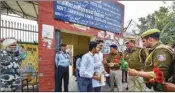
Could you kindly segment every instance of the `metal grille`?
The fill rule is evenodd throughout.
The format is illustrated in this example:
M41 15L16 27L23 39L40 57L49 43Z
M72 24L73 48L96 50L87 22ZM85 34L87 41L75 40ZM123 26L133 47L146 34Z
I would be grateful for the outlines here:
M36 42L37 44L38 40L38 28L37 30L38 25L34 25L29 23L23 23L15 21L3 20L2 18L1 23L1 28L0 35L0 39L8 38L12 37L16 39L20 42L32 43Z

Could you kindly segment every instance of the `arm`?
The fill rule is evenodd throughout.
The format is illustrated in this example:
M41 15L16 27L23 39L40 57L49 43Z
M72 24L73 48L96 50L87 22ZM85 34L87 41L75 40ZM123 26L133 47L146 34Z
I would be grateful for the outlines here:
M153 55L153 61L154 67L156 67L160 68L160 69L163 73L165 79L168 75L168 69L170 65L171 61L172 60L171 55L168 51L169 50L162 49L160 50L156 50ZM129 74L132 76L139 76L150 79L151 77L152 79L155 75L156 74L152 71L149 72L137 71L134 69L128 69Z
M163 73L165 79L167 79L169 74L169 72L168 71L172 61L173 57L172 56L167 49L158 49L154 52L153 57L154 67L156 67L160 68L160 69Z
M89 66L87 64L91 63L88 61L88 57L86 55L82 57L82 60L80 64L81 64L80 69L80 75L81 77L92 78L93 75L89 74L86 70L87 70L87 66Z
M79 71L80 67L80 59L79 57L76 61L76 69L78 69Z
M64 55L68 56L66 57L68 58L63 57L65 58L58 61L61 63L68 62L71 64L70 56L68 54L57 54L60 55L61 59L63 56Z
M168 82L163 82L163 86L166 92L174 92L175 90L175 84Z
M58 53L56 53L55 60L56 67L58 67L59 62L59 58Z
M148 72L140 71L136 71L138 70L128 68L128 72L130 76L138 76L143 77L149 79L153 78L155 75L156 74L152 71Z
M100 62L95 62L94 65L94 67L97 67L102 65L102 63Z
M63 60L63 59L58 61L61 62L59 63L71 61L69 59L65 59Z
M144 63L146 59L146 58L148 55L148 51L145 49L141 49L141 51L140 55L142 63Z

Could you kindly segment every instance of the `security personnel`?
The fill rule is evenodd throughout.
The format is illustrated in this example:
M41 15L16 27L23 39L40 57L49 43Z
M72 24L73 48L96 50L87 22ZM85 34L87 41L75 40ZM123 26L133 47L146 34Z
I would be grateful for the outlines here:
M171 63L172 63L173 55L172 55L173 53L172 48L165 45L161 43L159 38L160 36L160 31L157 29L151 29L141 34L142 41L144 46L148 48L150 48L149 53L149 54L146 59L144 67L144 71L138 71L134 69L129 69L129 74L132 76L140 76L145 78L145 80L147 87L151 89L153 86L155 92L156 91L164 91L163 89L157 88L149 83L148 80L149 79L153 78L154 74L153 76L152 73L155 74L153 71L153 68L156 67L161 68L159 69L163 72L164 80L167 81L169 74L168 70Z
M56 54L55 60L57 69L56 74L57 75L56 82L57 82L56 87L56 92L61 92L62 90L62 79L64 79L64 92L68 92L69 77L69 65L71 65L71 62L69 54L66 52L66 46L68 45L64 44L61 44L61 48L60 48L61 50L57 53Z
M139 71L143 70L144 66L144 62L146 58L146 53L144 49L137 47L136 46L136 41L135 43L136 38L134 37L127 37L125 43L127 48L124 52L124 58L128 63L129 68L133 69L137 69L135 70ZM144 91L145 84L143 83L144 81L142 77L134 76L128 76L128 83L127 81L128 85L128 91L132 91L130 92L137 91Z
M0 78L1 82L1 86L0 91L5 92L20 91L21 81L20 73L19 69L20 69L21 60L22 60L20 56L19 51L16 51L16 47L17 41L15 39L9 38L10 39L5 39L2 43L2 47L0 53L0 64L1 74Z
M122 53L117 51L118 49L116 45L114 44L110 46L110 54L107 56L106 61L107 59L107 64L110 70L110 78L111 90L109 90L113 92L114 90L114 86L115 80L116 80L118 91L120 91L121 93L122 89L122 71L120 70L121 64L117 63L114 62L114 60L118 57L122 56Z

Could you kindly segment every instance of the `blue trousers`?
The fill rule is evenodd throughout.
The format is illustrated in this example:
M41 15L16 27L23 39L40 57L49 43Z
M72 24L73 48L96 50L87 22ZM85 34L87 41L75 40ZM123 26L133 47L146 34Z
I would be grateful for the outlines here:
M76 73L77 85L78 91L80 91L80 84L81 80L80 82L81 78L80 80L79 70L77 69L76 68Z
M93 92L92 83L92 78L88 78L80 77L80 80L79 84L80 82L80 86L79 89L80 87L79 92Z
M56 83L56 86L55 91L58 92L62 92L62 79L64 79L64 92L68 92L69 76L69 67L58 66L56 74L57 75L55 79Z
M101 87L95 87L94 90L94 92L101 92Z

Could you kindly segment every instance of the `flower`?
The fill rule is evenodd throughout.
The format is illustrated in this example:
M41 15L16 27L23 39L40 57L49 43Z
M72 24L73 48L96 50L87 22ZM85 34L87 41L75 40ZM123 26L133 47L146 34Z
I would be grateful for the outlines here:
M153 69L154 72L160 71L161 70L157 67L156 67L154 68Z
M153 76L151 77L153 78L149 79L149 83L152 83L158 90L162 91L162 89L163 89L161 85L162 85L163 79L163 72L157 67L153 68L153 70L154 71L150 72L150 76Z
M159 78L163 77L163 73L160 71L158 71L155 73L157 78L158 78L161 77Z
M161 83L163 82L163 79L161 78L156 78L156 82Z
M114 60L115 63L119 63L119 62L122 57L123 56L117 56Z
M117 63L120 61L118 59L114 59L114 62Z
M117 56L116 58L120 60L122 57L123 56Z

